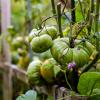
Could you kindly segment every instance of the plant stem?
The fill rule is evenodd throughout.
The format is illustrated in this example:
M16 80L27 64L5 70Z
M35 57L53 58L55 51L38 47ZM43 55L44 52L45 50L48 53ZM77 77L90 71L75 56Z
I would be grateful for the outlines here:
M98 33L98 22L99 16L99 12L100 0L96 0L96 10L95 23L95 33L99 34ZM99 38L97 36L96 41L96 48L99 53L99 48L100 50L99 46L100 48L99 43Z
M54 0L51 0L52 8L53 15L56 15L55 3Z
M65 71L64 75L65 73L65 79L67 84L71 90L72 92L73 90L69 82L68 83L68 79Z
M99 9L100 3L99 5L100 1L98 0L96 0L96 10L95 23L95 32L98 32L98 25L99 13Z
M73 48L74 48L74 39L72 37L72 25L76 22L75 11L76 10L72 10L71 15L72 18L71 19L72 21L70 27L71 28L70 31L71 29L70 36L70 47ZM75 1L73 0L71 0L71 9L74 9L75 7Z
M71 14L72 18L71 17L72 21L72 25L73 24L76 22L75 11L76 10L72 10ZM75 7L75 1L73 0L71 0L71 9L74 9Z
M60 37L64 37L63 36L61 25L61 5L60 1L57 5L57 11L58 23L59 33Z
M92 16L91 14L94 12L94 0L91 0L91 8L89 21L88 34L90 35L91 31L92 21L93 23Z
M88 64L86 65L82 72L82 73L88 71L91 67L91 66L97 62L100 57L100 48L99 44L98 31L98 24L99 14L99 10L100 0L96 0L96 13L95 22L95 26L96 40L96 48L97 52L95 58L92 60L94 61L92 61Z

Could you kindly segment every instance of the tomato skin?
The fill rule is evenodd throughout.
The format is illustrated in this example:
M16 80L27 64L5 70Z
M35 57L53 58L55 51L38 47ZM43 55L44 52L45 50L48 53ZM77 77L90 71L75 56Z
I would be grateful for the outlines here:
M52 58L52 56L50 50L50 49L46 51L42 53L41 53L39 58L41 59L39 60L45 61L47 59Z
M31 42L33 38L37 36L39 32L40 31L36 29L32 29L32 30L29 35L28 38L28 42Z
M41 30L33 29L30 33L28 37L28 42L31 42L33 38L38 37L36 36L40 36L46 34L50 36L51 36L52 40L53 39L57 38L58 34L57 36L57 29L53 26L47 26L42 29Z
M46 60L45 60L40 68L40 71L42 76L48 83L52 83L54 79L54 68L57 63L53 58L51 58Z
M89 54L90 57L91 55L96 48L90 43L87 41L84 42L82 42L78 45L76 46L83 49Z
M40 35L47 34L51 36L53 40L54 39L57 38L57 29L53 26L48 26L44 27L42 31L41 30Z
M74 61L76 63L76 67L81 67L88 63L89 59L89 55L88 54L84 49L80 48L74 48L73 51L73 63Z
M27 71L27 75L29 80L31 84L38 85L42 85L42 82L40 72L40 67L42 64L42 62L38 60L34 61L32 61L29 65Z
M50 48L52 48L50 47L54 44L53 43L52 39L49 35L45 34L41 36L38 36L32 39L31 44L32 50L37 53L41 53L46 51Z
M17 37L13 39L12 44L12 48L16 50L16 49L21 48L22 48L23 40L23 38L21 37Z

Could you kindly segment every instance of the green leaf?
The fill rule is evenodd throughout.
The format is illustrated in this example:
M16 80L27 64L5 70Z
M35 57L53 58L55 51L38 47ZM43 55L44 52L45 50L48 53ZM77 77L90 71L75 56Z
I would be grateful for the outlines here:
M100 95L92 95L94 96L90 96L88 100L100 100Z
M37 93L35 91L31 90L29 90L29 91L22 95L17 98L16 100L37 100Z
M100 95L100 89L93 89L92 94L93 95L98 95L96 94Z
M94 88L95 89L100 89L100 73L98 72L85 72L87 73L83 73L80 77L78 85L78 90L80 94L84 95L88 95L92 94Z
M60 71L61 71L60 66L56 66L58 65L54 66L54 76L56 77Z

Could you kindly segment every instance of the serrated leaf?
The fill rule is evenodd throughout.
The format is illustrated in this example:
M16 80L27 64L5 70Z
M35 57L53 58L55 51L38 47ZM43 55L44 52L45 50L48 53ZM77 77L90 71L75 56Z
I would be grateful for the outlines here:
M91 90L96 89L100 89L100 73L98 72L85 72L87 73L83 73L80 77L78 85L78 90L80 94L84 95L88 95L92 94L93 91Z

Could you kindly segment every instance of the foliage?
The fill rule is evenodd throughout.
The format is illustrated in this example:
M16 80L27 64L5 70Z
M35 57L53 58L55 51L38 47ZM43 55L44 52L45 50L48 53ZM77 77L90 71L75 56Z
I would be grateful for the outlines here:
M13 0L12 4L12 8L13 7L17 8L12 10L12 17L13 21L12 22L14 26L16 29L12 31L13 30L8 30L11 34L10 33L11 36L9 40L11 45L11 49L13 52L17 50L19 51L17 51L24 61L27 54L29 54L34 57L35 56L40 60L41 64L38 65L37 60L32 59L32 63L29 64L27 72L29 83L36 86L43 85L49 85L51 86L55 84L69 88L73 91L77 92L77 91L82 95L90 96L94 98L97 94L99 99L100 89L100 85L99 87L100 79L100 72L95 72L98 65L100 57L100 53L99 44L100 44L99 40L98 18L99 8L98 10L99 5L96 1L88 0L59 0L55 1L55 6L54 4L50 5L49 6L50 0L33 0L29 1L21 0ZM18 32L23 32L23 34L21 34L21 41L18 39L19 35L15 35L12 33L16 33ZM50 51L46 54L43 55L47 56L44 60L41 55L48 51ZM24 35L30 31L31 30L32 30L29 35L25 36ZM88 72L88 71L93 68L94 72ZM23 47L22 46L21 44L27 45ZM24 62L23 64L19 64L24 67ZM49 60L54 58L54 61ZM51 11L51 9L53 11L53 15ZM10 42L12 38L13 42ZM41 82L42 79L45 82ZM27 11L25 11L26 9L27 7ZM17 16L22 15L19 17ZM96 13L95 11L96 8ZM95 21L95 26L94 24ZM21 50L18 49L20 48ZM23 51L25 50L26 52ZM56 63L53 62L55 61Z
M93 94L94 89L96 89L97 89L99 94L100 94L100 73L98 72L87 72L83 74L80 76L80 77L78 85L78 90L80 94L85 95L89 95ZM95 91L96 94L96 90Z
M34 90L30 90L28 91L24 94L23 94L16 99L17 100L37 100L37 94Z

